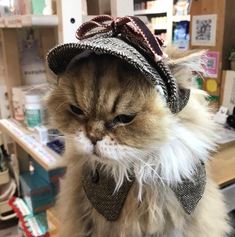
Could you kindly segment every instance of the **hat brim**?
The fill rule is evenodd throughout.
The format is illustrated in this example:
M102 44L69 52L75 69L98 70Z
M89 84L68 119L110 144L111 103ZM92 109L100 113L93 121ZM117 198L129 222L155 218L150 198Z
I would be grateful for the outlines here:
M68 66L72 59L87 50L94 52L98 54L109 54L117 57L124 60L131 65L132 65L144 75L147 80L151 83L162 96L170 109L172 113L177 113L183 109L187 103L190 95L190 90L186 89L178 89L176 82L167 67L163 62L159 62L155 63L147 56L141 48L136 49L135 47L118 37L114 37L110 34L98 34L92 37L73 43L64 44L57 46L48 52L47 59L48 66L53 73L59 76L65 72Z
M149 60L146 60L146 56L142 54L132 46L121 39L105 34L101 38L100 34L99 37L93 37L73 43L64 44L57 46L48 52L47 61L50 70L57 75L61 75L65 72L67 67L73 58L80 54L86 50L90 50L98 54L108 54L119 57L136 68L155 86L159 85L162 89L165 97L167 97L167 91L164 83L157 70L153 66Z

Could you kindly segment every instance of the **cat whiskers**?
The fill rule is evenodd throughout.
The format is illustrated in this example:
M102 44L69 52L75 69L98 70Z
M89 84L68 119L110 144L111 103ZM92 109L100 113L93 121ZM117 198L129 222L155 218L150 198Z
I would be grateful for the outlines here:
M157 179L159 179L162 184L164 184L163 179L159 174L156 169L155 169L151 166L155 166L159 167L161 165L159 164L154 164L152 165L148 163L142 159L138 157L138 156L137 154L134 158L141 162L144 165L141 169L145 170L143 169L146 167L148 167L154 174L155 176L156 174ZM154 157L152 152L149 152L149 155L147 152L147 157L155 158L155 155ZM143 156L142 152L138 152L140 153L139 156L142 157L143 157L142 154ZM134 162L133 165L137 167L135 168L138 168L139 169L135 163L135 161L132 162ZM146 154L145 155L146 157Z
M142 189L143 183L148 183L149 180L156 180L162 184L162 186L166 186L164 180L160 175L158 171L160 167L160 160L156 159L156 151L142 151L135 148L126 147L121 145L117 144L116 148L107 146L106 150L108 154L108 157L113 157L109 159L107 170L108 168L112 172L116 182L116 191L120 188L124 181L124 177L130 180L131 178L131 174L134 173L134 175L138 181L139 185L139 199L141 200ZM152 160L157 162L156 163L148 162ZM143 160L143 157L147 158L148 161ZM116 166L113 161L118 164ZM147 167L148 171L145 171Z

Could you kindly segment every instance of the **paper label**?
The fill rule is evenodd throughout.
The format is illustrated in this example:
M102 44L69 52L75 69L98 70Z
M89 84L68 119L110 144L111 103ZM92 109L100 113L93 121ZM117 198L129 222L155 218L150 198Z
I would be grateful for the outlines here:
M27 124L28 127L33 128L37 126L41 125L42 121L41 112L41 110L27 109L26 109L25 113Z

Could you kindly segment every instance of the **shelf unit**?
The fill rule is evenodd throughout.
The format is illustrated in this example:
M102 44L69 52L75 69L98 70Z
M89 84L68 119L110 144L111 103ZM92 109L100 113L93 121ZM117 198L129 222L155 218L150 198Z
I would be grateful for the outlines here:
M172 17L172 21L175 22L186 21L190 21L191 20L191 16L189 15L181 15L183 16L179 15L173 15Z
M76 40L75 35L75 30L82 22L81 14L78 14L77 9L81 9L82 0L56 0L56 15L19 15L5 16L0 18L0 67L5 70L1 70L0 85L6 87L6 95L9 101L9 109L12 118L13 116L12 88L14 87L23 85L20 57L21 57L18 36L26 29L34 29L38 32L40 41L40 56L44 59L49 49L55 46L56 44L70 41L73 42ZM20 167L22 172L28 169L28 154L46 170L49 170L57 167L60 163L61 157L49 148L42 145L33 138L34 134L19 123L13 120L7 120L7 117L1 117L4 119L0 121L0 131L3 135L4 141L8 148L9 153L14 153L20 162ZM76 24L71 23L71 18L75 18Z
M190 15L173 15L173 0L168 0L161 3L159 3L159 7L157 6L152 9L136 10L134 10L134 15L142 17L145 16L147 17L149 21L153 17L167 16L167 20L166 24L162 25L154 25L150 26L151 29L154 33L154 31L158 31L162 32L163 31L167 32L166 44L172 44L173 26L174 22L186 21L190 21L191 19Z
M93 16L84 15L82 11L84 0L57 0L53 2L56 4L56 11L55 15L46 16L44 15L17 15L2 17L0 17L0 85L6 87L6 96L8 97L10 114L13 118L13 111L12 88L14 87L23 85L22 74L20 62L20 57L18 37L18 32L27 28L37 29L40 34L40 54L44 59L49 49L58 44L70 42L77 42L75 35L77 29L82 23L84 21L90 20ZM47 170L51 169L61 157L47 147L42 145L32 138L33 133L29 131L23 126L13 120L7 120L7 117L3 117L3 120L0 120L0 131L3 135L5 144L9 142L8 135L13 141L13 145L10 150L14 152L19 159L23 151L27 153ZM132 0L128 0L128 4L125 0L109 0L105 1L106 5L100 0L95 4L102 5L102 7L98 9L109 9L113 16L133 15L133 4ZM104 14L104 12L99 12L100 14Z
M0 28L18 28L27 27L38 26L36 27L45 26L47 27L52 26L57 26L58 24L58 16L56 15L45 16L41 15L14 15L12 16L1 17L0 20Z
M25 127L18 122L12 119L4 119L0 120L0 128L2 132L6 134L10 137L21 147L40 164L45 170L49 170L55 168L59 164L62 159L62 157L44 145L40 144L35 138L34 133L25 128Z
M167 9L148 9L144 10L136 10L134 11L134 15L138 16L139 15L151 15L162 14L167 12Z

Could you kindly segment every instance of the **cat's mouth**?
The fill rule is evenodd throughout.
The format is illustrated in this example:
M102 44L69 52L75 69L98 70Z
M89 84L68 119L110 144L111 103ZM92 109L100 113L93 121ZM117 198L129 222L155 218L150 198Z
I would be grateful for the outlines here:
M92 154L93 152L93 156L94 155L98 157L101 157L101 155L99 151L95 145L93 148Z

